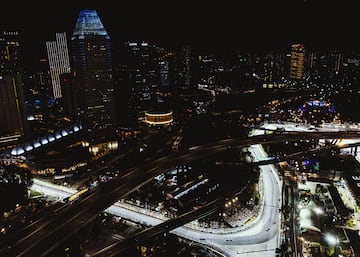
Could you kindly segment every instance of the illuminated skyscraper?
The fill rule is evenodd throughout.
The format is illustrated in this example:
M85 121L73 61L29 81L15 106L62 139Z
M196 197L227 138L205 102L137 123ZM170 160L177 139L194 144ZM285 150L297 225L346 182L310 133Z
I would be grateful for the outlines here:
M190 87L191 77L190 73L191 59L191 47L190 45L186 45L184 48L185 56L185 84L186 88L188 88Z
M161 61L160 64L160 85L163 86L169 86L169 62L167 61Z
M269 52L268 54L267 52L263 60L263 81L267 83L271 83L280 81L281 77L283 76L284 72L285 54L277 53L273 52Z
M172 58L169 73L171 74L170 79L170 85L180 92L182 93L186 92L191 89L190 85L198 83L192 83L195 79L197 82L197 78L194 78L193 62L192 49L191 45L186 45L180 47L175 53L175 54Z
M136 124L139 117L144 117L144 111L150 109L155 104L157 97L157 91L160 85L160 69L163 68L159 62L157 47L151 43L145 42L135 42L134 41L124 43L121 48L117 50L115 58L117 70L117 91L116 95L117 99L117 113L123 117L119 117L119 123ZM119 113L123 111L123 115ZM165 79L163 82L166 83Z
M23 88L23 84L20 71L21 63L21 59L19 39L19 35L17 31L1 31L0 34L0 125L0 148L6 146L17 144L25 132L26 122L25 104Z
M114 120L113 99L112 68L112 58L110 38L99 17L95 10L81 10L77 19L71 41L72 58L75 77L74 78L74 87L77 92L77 113L80 119L87 125L91 127L103 127L112 124Z
M55 98L61 98L62 96L60 81L59 76L64 73L70 73L70 66L68 50L66 37L66 33L56 33L56 41L47 41L46 43L49 62L50 72L53 89L53 94Z
M334 79L334 77L338 75L343 69L342 70L343 64L343 53L336 51L325 51L327 52L322 52L310 53L308 59L310 69L309 70L309 74L312 76L323 79Z
M342 65L342 54L336 51L330 53L330 59L331 67L330 65L331 70L335 72L335 74L338 74Z
M301 79L303 78L304 70L305 52L305 48L303 44L295 44L291 45L291 52L290 69L289 78L294 79Z
M129 82L131 85L131 90L132 92L130 96L131 99L129 103L138 110L143 110L148 108L152 103L154 90L158 87L160 83L159 74L160 70L158 62L158 58L155 46L146 42L128 42L125 46L127 50L127 55L129 78Z

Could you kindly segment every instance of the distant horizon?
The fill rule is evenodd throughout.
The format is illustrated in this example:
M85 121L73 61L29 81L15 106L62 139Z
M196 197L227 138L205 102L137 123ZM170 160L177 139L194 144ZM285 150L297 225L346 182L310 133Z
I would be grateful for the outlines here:
M297 41L279 44L278 46L272 45L273 46L268 45L258 46L241 44L237 45L233 43L232 45L219 44L215 42L205 45L200 42L191 43L187 42L179 43L181 42L164 42L152 40L141 39L135 40L136 39L119 40L115 42L110 34L110 39L112 43L112 49L114 50L127 42L147 42L170 51L174 51L179 50L182 46L189 45L192 47L192 51L197 54L214 54L216 55L238 53L268 53L268 52L289 54L291 50L291 44L300 43L305 45L306 52L319 52L338 51L344 53L351 53L360 54L360 47L355 48L350 48L342 46L326 46L322 45L320 46L316 44L310 45L305 42ZM29 67L35 68L39 64L41 59L48 59L45 42L44 40L42 45L39 45L38 52L34 51L35 46L31 44L27 45L23 41L21 47L23 51L24 63L26 69L33 70ZM50 41L55 40L55 32L52 39L47 40ZM67 35L68 42L70 42L70 36Z
M80 11L85 9L96 10L109 35L114 46L129 41L142 40L157 44L161 47L168 48L176 48L182 45L191 45L198 51L216 52L237 51L290 51L290 45L294 43L303 43L309 51L319 51L335 50L344 51L360 51L360 42L357 35L357 15L351 5L330 4L323 0L295 0L293 4L276 2L272 5L268 1L251 3L225 4L200 3L196 5L183 1L170 5L165 2L159 1L155 3L119 3L110 0L106 4L102 1L70 1L55 6L40 0L35 3L25 3L20 5L16 3L6 3L7 7L2 9L0 15L0 29L19 30L20 34L24 57L30 63L46 57L46 51L45 42L55 40L55 32L66 32L69 40Z

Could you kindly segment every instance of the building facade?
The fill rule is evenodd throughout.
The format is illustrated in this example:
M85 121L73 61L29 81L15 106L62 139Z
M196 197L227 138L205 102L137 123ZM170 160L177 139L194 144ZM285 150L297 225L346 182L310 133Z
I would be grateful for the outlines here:
M138 122L138 118L143 116L143 112L153 106L157 100L157 92L162 82L165 86L168 82L168 67L164 61L161 65L159 59L158 48L152 43L141 41L139 42L133 41L123 43L117 50L115 58L116 65L116 86L117 108L119 116L119 124L122 126L129 126L134 127ZM160 70L162 70L162 75L160 75Z
M50 72L53 89L53 94L55 98L61 98L62 96L60 80L60 75L64 73L69 73L71 69L70 66L69 56L67 44L66 33L56 33L56 41L47 41L46 44L49 63Z
M82 122L89 127L105 127L114 123L114 92L112 78L112 54L110 38L96 11L94 10L81 10L77 19L71 39L71 51L74 74L74 87L77 92L77 114Z
M0 149L8 146L17 144L23 137L26 131L26 115L24 94L22 77L21 76L21 55L19 39L19 33L16 31L1 31L0 34L0 125Z
M305 48L303 44L295 44L291 45L291 54L290 67L289 78L292 79L302 79L304 74L304 70L305 52Z

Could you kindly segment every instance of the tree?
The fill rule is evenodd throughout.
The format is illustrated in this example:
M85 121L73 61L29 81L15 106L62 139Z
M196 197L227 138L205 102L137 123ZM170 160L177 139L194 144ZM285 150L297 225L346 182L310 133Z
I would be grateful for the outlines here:
M0 212L8 211L15 208L16 204L25 204L28 199L28 189L32 184L32 176L31 171L27 168L23 167L19 167L13 164L4 166L0 166L0 194L9 196L7 197L1 197L0 204Z

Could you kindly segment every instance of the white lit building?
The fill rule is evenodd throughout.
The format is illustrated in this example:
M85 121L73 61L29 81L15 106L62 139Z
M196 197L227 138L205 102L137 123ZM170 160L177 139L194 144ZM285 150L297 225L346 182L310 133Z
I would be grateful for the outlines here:
M60 80L60 75L66 73L70 73L70 65L69 56L66 37L66 32L62 33L56 33L56 41L47 41L46 44L49 62L50 73L53 89L53 94L55 98L61 98L62 96Z

